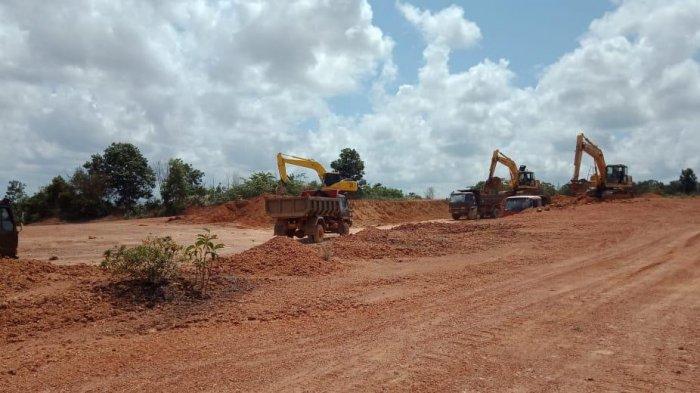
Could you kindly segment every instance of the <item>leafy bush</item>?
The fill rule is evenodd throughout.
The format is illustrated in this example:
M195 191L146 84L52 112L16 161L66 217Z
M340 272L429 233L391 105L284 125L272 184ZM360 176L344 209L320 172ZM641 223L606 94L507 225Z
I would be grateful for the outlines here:
M404 197L403 191L399 189L387 187L379 183L375 183L374 185L361 188L358 193L360 198L367 199L403 199Z
M194 265L196 272L196 281L202 293L205 295L208 289L211 272L212 263L218 256L217 251L225 246L221 243L214 243L218 238L216 234L211 234L208 229L204 229L206 233L198 234L194 244L188 246L185 250L185 255L190 262Z
M132 247L120 246L105 251L101 267L115 275L121 275L154 286L162 285L178 275L181 259L180 252L182 248L169 237L154 238L148 237L140 245Z

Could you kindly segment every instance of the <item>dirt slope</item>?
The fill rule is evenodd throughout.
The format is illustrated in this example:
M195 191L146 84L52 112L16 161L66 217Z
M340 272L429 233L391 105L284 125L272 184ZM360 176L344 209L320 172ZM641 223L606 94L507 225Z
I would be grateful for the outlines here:
M447 202L440 200L422 201L418 200L404 201L370 200L351 200L350 205L353 210L354 226L380 225L449 218ZM235 223L243 226L254 227L270 227L274 221L265 213L264 196L247 200L224 203L220 205L188 208L178 221L185 223L205 224L210 223Z
M73 324L0 343L0 385L11 391L45 390L94 391L282 391L295 390L318 391L358 390L383 391L694 391L700 382L700 199L645 199L576 206L444 227L428 224L398 228L385 236L391 250L408 246L411 232L421 235L430 247L441 242L451 245L470 237L474 245L484 242L488 247L463 247L441 256L409 256L343 261L347 268L318 276L265 276L252 281L251 289L216 299L206 308L181 317L184 325L136 329L146 317L139 313L128 314L133 319ZM382 235L366 237L369 244L381 244ZM493 236L501 231L506 234L501 242Z

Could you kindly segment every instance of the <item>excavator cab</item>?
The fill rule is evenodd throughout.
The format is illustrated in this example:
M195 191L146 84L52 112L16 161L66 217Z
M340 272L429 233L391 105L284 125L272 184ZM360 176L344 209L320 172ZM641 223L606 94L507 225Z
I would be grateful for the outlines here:
M323 182L324 186L329 187L337 183L338 183L344 179L341 174L334 172L326 172L323 176Z
M519 185L524 186L535 186L536 184L534 173L531 171L526 171L524 170L524 166L521 166L521 170L519 172L519 179L518 181Z
M614 184L624 184L628 183L628 179L627 166L620 164L613 165L606 165L606 182Z

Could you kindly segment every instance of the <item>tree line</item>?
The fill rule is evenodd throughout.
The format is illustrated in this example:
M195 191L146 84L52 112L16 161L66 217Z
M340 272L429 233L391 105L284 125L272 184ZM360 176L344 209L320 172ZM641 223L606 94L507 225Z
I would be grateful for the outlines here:
M204 183L204 172L179 158L170 159L165 165L158 163L152 166L138 148L130 143L113 143L100 154L94 154L68 177L58 175L32 195L27 194L25 184L18 180L10 180L4 197L10 201L25 224L55 217L66 221L78 221L98 218L113 214L140 217L169 215L178 214L191 205L212 205L276 192L279 182L276 176L269 172L255 172L246 178L234 179L230 183L206 187ZM331 163L332 168L346 177L360 181L364 175L364 163L355 149L346 148L341 151L338 159ZM386 199L392 198L421 197L412 193L404 195L403 191L377 183L362 188L356 197ZM320 183L315 180L307 181L305 174L291 174L286 193L297 196L302 190L320 188Z
M4 197L11 202L26 224L54 217L70 221L90 220L113 214L138 217L157 216L178 214L191 205L211 205L268 194L275 193L279 184L277 177L271 172L255 172L246 178L235 179L231 182L208 187L204 185L204 172L179 158L172 158L164 165L158 164L151 166L136 145L128 143L113 143L100 154L94 154L68 177L57 176L31 196L26 194L26 185L18 180L10 180ZM635 193L655 193L665 195L698 194L697 178L692 169L688 168L681 171L679 179L666 184L653 179L635 183ZM436 193L431 186L421 195L376 183L362 186L353 197L371 199L433 199ZM338 159L331 163L331 168L345 177L361 182L365 174L363 161L356 149L346 148L341 150ZM303 174L290 174L290 182L286 186L286 193L297 196L302 190L320 188L321 184L316 180L307 180ZM568 184L558 188L543 181L542 185L545 195L563 194L571 195ZM484 186L482 181L474 187Z

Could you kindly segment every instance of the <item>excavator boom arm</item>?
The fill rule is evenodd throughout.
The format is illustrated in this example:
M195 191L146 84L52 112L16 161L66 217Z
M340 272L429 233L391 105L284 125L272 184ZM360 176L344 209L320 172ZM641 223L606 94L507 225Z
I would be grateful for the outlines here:
M492 179L495 172L496 165L500 162L502 164L507 167L510 173L510 185L512 189L516 189L518 185L519 175L518 167L514 161L507 156L496 149L493 153L490 167L488 180Z
M288 184L289 180L286 169L286 164L294 165L312 169L316 172L322 182L323 183L326 172L325 168L318 162L312 159L305 158L288 155L281 153L277 153L277 164L281 181Z
M324 189L348 192L356 192L358 189L358 183L355 181L347 179L340 179L340 175L335 174L336 178L327 179L327 175L333 175L333 173L328 173L324 167L318 162L312 159L288 155L281 153L277 153L277 162L280 179L283 183L289 183L289 178L286 169L287 164L313 169L317 174Z
M582 153L585 152L593 158L598 173L596 179L596 187L605 187L606 171L606 164L603 151L582 133L580 133L577 138L576 150L574 160L574 175L571 182L577 182L579 178Z

